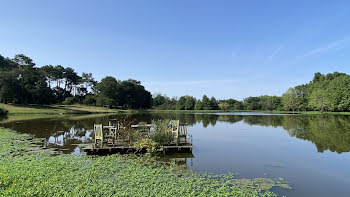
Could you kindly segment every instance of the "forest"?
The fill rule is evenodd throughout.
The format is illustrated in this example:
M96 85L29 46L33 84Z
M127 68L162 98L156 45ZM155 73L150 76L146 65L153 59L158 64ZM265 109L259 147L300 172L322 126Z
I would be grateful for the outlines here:
M152 95L142 86L140 82L132 79L122 81L109 76L105 77L99 82L95 81L91 73L82 73L80 76L73 68L69 67L46 65L38 68L32 59L22 54L18 54L12 59L4 57L0 55L0 102L4 103L21 104L38 104L45 105L61 103L68 104L80 103L80 104L104 106L112 108L125 108L138 109L140 108L147 109L151 107Z
M266 95L255 97L249 97L240 101L233 99L218 100L214 97L210 98L204 94L200 100L188 95L170 98L168 96L158 93L153 95L145 89L141 82L133 79L123 80L119 80L111 76L106 76L100 81L96 81L91 73L84 72L80 75L72 68L59 65L45 65L38 68L32 59L22 54L18 54L13 58L6 58L0 55L0 103L23 104L37 104L41 105L60 104L80 104L100 106L119 109L144 109L167 110L212 110L235 111L243 110L274 111L317 111L324 112L328 111L337 112L350 112L350 76L344 73L335 72L327 74L315 73L314 78L308 83L289 88L282 96L272 96ZM7 113L3 109L0 113Z

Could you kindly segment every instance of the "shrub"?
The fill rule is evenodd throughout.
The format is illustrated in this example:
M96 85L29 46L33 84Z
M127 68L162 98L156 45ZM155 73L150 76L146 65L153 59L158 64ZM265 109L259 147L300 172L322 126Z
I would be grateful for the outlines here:
M88 95L88 97L87 95L83 101L84 104L89 106L92 105L96 104L96 100L95 99L92 95Z
M73 97L67 97L63 103L63 104L68 105L72 105L76 102L75 101Z
M146 138L142 138L135 142L134 145L136 147L137 151L142 151L143 148L145 148L149 154L155 154L160 151L162 150L158 143L153 141L152 139Z
M174 136L172 132L169 130L170 120L160 120L156 121L153 121L150 133L150 138L155 142L156 142L161 145L165 145L169 144L174 140Z

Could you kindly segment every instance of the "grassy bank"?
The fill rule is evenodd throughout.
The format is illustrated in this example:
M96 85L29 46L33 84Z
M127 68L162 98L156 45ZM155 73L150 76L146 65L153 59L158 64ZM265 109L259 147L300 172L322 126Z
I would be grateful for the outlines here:
M293 111L276 111L244 110L233 111L213 110L157 110L153 109L149 110L129 110L113 109L109 109L101 107L94 106L78 105L20 105L4 104L0 104L0 108L2 108L8 111L8 114L24 115L27 114L46 115L69 114L81 114L104 113L215 113L246 112L264 113L283 114L293 114ZM350 115L350 112L324 112L322 113L318 111L300 111L298 112L294 112L294 114L318 115L322 114L343 115Z
M127 110L109 109L101 107L92 106L80 105L20 105L4 104L0 104L0 108L4 108L4 109L8 110L9 114L79 114L100 113L124 113L131 112L131 110Z
M19 134L0 128L0 196L274 196L276 195L268 191L264 193L258 185L266 186L266 182L262 183L252 181L249 187L243 186L241 181L234 180L232 175L228 174L224 175L202 175L190 172L176 170L176 165L172 164L165 165L147 157L125 156L117 155L93 157L89 156L63 155L52 156L46 151L39 151L33 147L31 136L24 134ZM269 185L285 186L282 182L275 181Z

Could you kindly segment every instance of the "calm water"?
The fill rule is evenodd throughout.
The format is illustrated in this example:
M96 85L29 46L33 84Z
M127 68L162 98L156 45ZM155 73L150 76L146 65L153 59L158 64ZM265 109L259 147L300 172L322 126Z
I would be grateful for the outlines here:
M163 114L141 114L127 115L128 120L151 122L154 119L177 119L189 125L189 131L193 138L194 149L192 154L184 154L169 156L180 158L180 162L190 168L200 172L224 173L229 172L235 173L239 177L245 177L249 178L260 177L276 178L281 177L288 181L293 188L292 190L275 188L274 191L281 195L292 196L350 196L350 116L313 116L264 114L256 113L192 114ZM82 154L78 144L91 142L93 123L108 124L109 119L124 119L125 115L112 115L110 116L82 116L22 121L14 121L0 124L1 126L11 128L20 132L29 133L41 138L45 138L48 145L62 149L62 153Z

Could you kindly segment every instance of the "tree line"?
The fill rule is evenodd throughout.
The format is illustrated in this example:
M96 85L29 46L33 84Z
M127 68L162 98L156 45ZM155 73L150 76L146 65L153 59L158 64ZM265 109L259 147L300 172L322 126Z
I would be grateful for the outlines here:
M216 100L213 96L210 100L205 94L202 99L197 100L190 96L184 96L177 100L174 98L171 99L164 95L158 94L154 97L153 108L157 109L202 110L214 110L219 109L225 111L253 110L266 111L318 111L323 112L327 111L334 112L350 112L350 75L343 73L336 72L327 74L323 74L317 72L312 80L308 83L289 88L282 96L272 96L266 95L255 97L249 97L239 101L234 99Z
M64 67L60 65L46 65L38 68L32 59L22 54L18 54L12 59L4 57L0 55L0 103L25 104L36 104L47 105L60 103L67 104L79 103L89 105L106 106L112 108L118 108L147 109L151 107L152 101L152 95L142 86L140 82L132 79L122 81L109 76L105 77L99 82L95 81L91 73L82 73L80 76L72 67Z
M299 85L295 87L289 88L287 92L282 95L283 106L285 110L298 111L319 111L350 112L350 76L344 73L335 72L331 73L325 75L318 72L319 73L315 73L313 80L306 84Z
M249 97L241 101L233 99L218 100L214 97L209 98L207 95L203 95L202 99L197 99L191 96L183 96L178 99L176 97L170 98L165 95L160 94L156 94L153 98L153 104L151 108L161 110L217 110L230 111L251 110L274 111L279 110L283 110L282 102L281 97L275 96L267 96L267 95L256 97Z
M34 61L29 57L22 54L18 54L13 58L6 58L0 55L0 103L25 104L39 104L43 105L58 104L72 104L76 103L124 109L147 109L170 110L221 110L226 111L249 110L272 111L313 111L318 110L322 112L327 111L347 112L350 111L350 76L344 73L336 72L324 75L320 73L315 73L313 80L308 83L289 88L282 96L272 96L266 95L246 98L242 101L232 99L218 100L214 97L210 98L204 94L200 100L188 95L170 98L165 95L157 93L152 96L139 81L133 79L123 80L119 80L111 76L106 76L100 81L96 81L91 73L84 72L80 75L72 68L59 65L46 65L41 67L37 67Z

